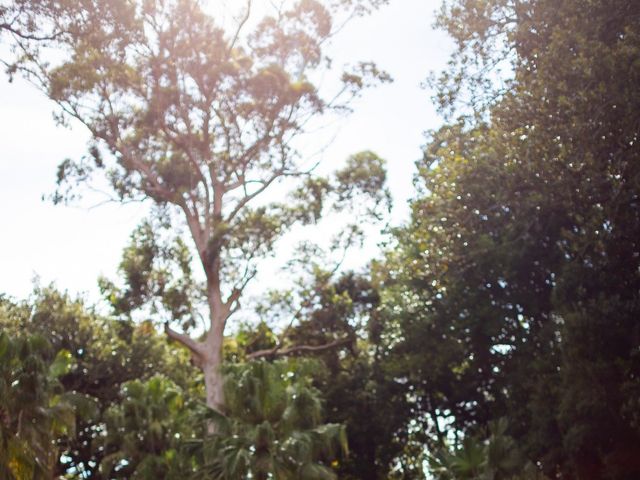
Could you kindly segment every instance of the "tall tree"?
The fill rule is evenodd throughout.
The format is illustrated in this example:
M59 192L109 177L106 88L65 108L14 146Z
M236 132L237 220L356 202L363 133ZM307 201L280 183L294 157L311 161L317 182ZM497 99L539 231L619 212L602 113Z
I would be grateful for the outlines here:
M421 196L413 203L411 224L397 232L398 248L388 253L388 264L380 278L386 287L382 293L389 323L384 333L399 369L416 391L416 405L434 444L461 431L472 435L496 417L509 416L509 433L549 477L631 479L639 474L640 431L631 411L640 373L636 351L639 337L640 181L638 135L640 97L638 93L640 40L639 4L625 1L556 2L548 1L463 0L446 2L440 21L460 47L441 83L438 97L449 114L462 114L460 119L431 134L417 178Z
M261 19L252 18L253 3L249 0L226 25L194 0L144 1L116 0L56 3L33 9L37 25L52 26L60 33L45 39L15 34L11 36L17 55L15 65L59 105L62 122L72 118L84 125L93 136L89 156L77 162L65 161L57 172L60 188L54 200L63 201L78 183L89 180L93 173L103 173L121 201L148 199L168 212L169 224L185 223L206 279L204 290L209 315L203 339L198 341L166 324L166 334L190 349L194 361L204 372L207 405L219 409L224 405L221 371L223 336L227 321L238 308L241 294L256 271L256 259L269 253L276 238L294 222L317 219L324 195L333 190L340 202L351 200L358 191L369 194L375 203L382 199L380 160L369 155L354 157L352 171L336 177L335 189L326 181L314 179L310 165L305 165L294 145L308 122L326 112L342 110L364 87L389 78L370 63L361 63L341 75L340 86L327 97L318 90L318 73L330 62L322 49L343 21L383 2L338 1L325 4L314 0L284 2ZM278 204L258 200L275 185L302 179L302 186L294 197L300 207L292 208L291 201Z

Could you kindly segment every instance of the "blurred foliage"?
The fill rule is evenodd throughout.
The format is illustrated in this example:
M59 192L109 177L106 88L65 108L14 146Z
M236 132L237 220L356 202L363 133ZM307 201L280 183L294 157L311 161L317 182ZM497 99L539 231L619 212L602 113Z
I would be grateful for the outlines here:
M167 227L159 221L144 220L131 235L130 242L124 250L118 269L123 285L119 287L113 282L103 277L99 279L100 290L113 309L114 314L131 318L136 311L141 311L160 324L169 321L179 323L185 331L194 328L198 317L197 308L205 298L204 287L195 280L192 271L192 257L189 249L179 235L168 239L163 237Z
M281 478L334 478L342 456L347 454L346 432L343 425L323 423L321 393L310 383L321 369L320 364L302 361L256 362L228 366L225 372L227 397L232 405L223 416L204 406L198 371L188 365L188 353L182 349L172 349L148 321L135 325L128 320L113 320L99 316L79 300L74 300L50 287L37 287L29 302L17 303L3 298L0 304L0 399L3 478L19 480L63 475L67 478L244 478L248 471L259 476L268 471L278 471ZM207 427L212 421L221 425L216 436L210 437ZM35 332L25 338L21 331ZM43 339L46 331L51 341Z
M291 289L273 291L257 309L258 322L248 322L224 340L226 408L215 411L203 406L198 370L189 367L187 351L170 347L151 322L170 320L195 331L200 307L227 282L229 314L256 270L255 259L269 255L281 234L295 223L316 223L328 212L352 213L355 219L333 244L334 253L363 239L362 218L382 219L389 202L384 161L368 150L349 157L345 168L326 178L298 170L289 141L306 119L329 108L307 76L290 73L322 65L321 43L330 35L332 14L316 1L304 1L286 14L260 22L250 42L227 50L225 36L198 7L186 2L145 3L139 12L126 2L82 2L94 22L80 22L71 3L45 2L31 11L27 1L0 7L3 34L12 35L31 53L10 66L10 73L37 58L30 15L60 13L60 24L74 27L62 38L76 55L43 72L43 85L53 99L91 129L96 141L85 160L60 165L58 202L94 172L105 170L120 200L150 197L162 208L172 204L185 215L209 284L207 291L192 278L190 248L171 232L173 217L158 215L135 230L120 266L121 284L102 279L101 287L118 320L105 318L53 288L38 289L27 303L0 300L0 474L12 479L78 475L84 478L296 478L490 480L554 478L573 480L634 480L640 476L640 149L640 3L621 0L446 0L436 23L453 37L456 49L447 69L432 81L436 102L448 123L428 134L423 159L418 160L410 222L393 230L383 255L367 273L345 272L308 243L299 248L304 274ZM286 201L247 206L257 192L288 175L301 179ZM372 64L359 64L355 72L343 74L344 92L355 94L372 80L390 80ZM121 61L135 47L152 45L165 34L174 39L134 66ZM215 211L210 192L222 186L231 203ZM162 19L163 35L149 36L148 18ZM202 102L203 91L239 102ZM79 111L94 94L101 109ZM105 102L104 89L127 93ZM188 40L174 26L193 25ZM194 82L176 81L183 74Z
M14 480L46 479L51 477L60 452L54 444L58 435L73 434L75 428L73 402L73 398L65 393L58 379L71 369L71 356L67 350L61 350L53 356L51 349L45 338L39 335L23 335L13 337L0 330L0 475L3 479Z
M327 421L345 425L349 444L349 455L341 460L337 468L338 478L345 479L423 478L423 447L421 435L407 429L413 413L407 398L409 392L403 378L395 378L388 364L388 352L379 338L383 320L378 313L380 296L368 275L349 271L339 273L327 270L311 260L304 263L310 271L292 290L271 292L264 304L259 305L258 313L270 319L271 328L266 322L241 330L236 337L236 347L250 355L260 351L267 352L266 359L277 357L279 352L295 345L319 346L333 344L333 348L311 352L299 351L297 356L312 355L323 367L312 371L314 386L323 393Z
M198 383L198 371L189 366L187 352L182 349L169 346L165 338L157 333L149 321L135 324L130 321L108 319L97 314L79 300L75 300L51 287L37 287L29 302L17 303L4 298L0 302L0 331L9 338L18 338L26 331L35 338L43 338L34 354L40 356L42 362L54 362L57 352L67 352L71 367L58 375L59 390L71 400L74 428L52 434L61 455L55 459L55 472L60 475L68 472L92 478L102 478L99 473L101 463L104 457L112 453L112 447L102 441L105 431L105 412L122 401L121 385L133 380L143 381L157 374L164 374L197 397L202 394ZM12 408L4 411L13 418L19 411Z
M105 413L105 427L106 435L101 440L105 449L111 453L103 459L100 469L103 476L112 479L148 479L152 478L175 479L185 478L193 469L193 462L190 456L182 453L181 449L184 442L203 435L204 423L197 421L196 410L198 403L167 377L157 374L145 381L133 380L123 384L121 391L121 401L111 406Z
M457 0L446 2L439 20L458 43L450 68L440 79L438 99L453 120L430 135L416 176L417 196L413 202L411 223L397 230L384 262L375 267L386 322L382 337L392 353L390 366L412 386L414 409L433 449L459 434L467 438L504 415L509 421L508 433L526 455L551 478L632 479L640 475L640 432L632 412L640 373L638 360L640 269L640 157L638 147L640 59L639 4L625 1L556 2L548 1Z
M539 473L536 468L523 454L514 440L506 434L508 422L503 418L489 423L484 435L478 435L465 437L459 446L452 449L447 447L441 447L431 454L428 459L430 472L435 480L544 480L546 477Z
M227 410L224 415L209 409L206 415L218 426L215 433L198 442L193 442L192 448L202 459L203 464L198 474L205 478L220 479L268 478L291 479L337 479L335 468L339 465L341 456L348 453L346 431L343 425L323 423L321 392L311 385L312 374L319 368L319 364L306 361L278 361L273 363L255 361L246 364L230 365L225 368L225 393L227 401Z

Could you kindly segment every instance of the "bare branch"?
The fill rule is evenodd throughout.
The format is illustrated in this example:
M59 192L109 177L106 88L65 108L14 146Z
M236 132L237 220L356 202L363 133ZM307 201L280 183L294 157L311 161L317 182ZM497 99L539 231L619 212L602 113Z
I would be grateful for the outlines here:
M172 339L180 343L186 347L194 354L201 357L204 353L204 345L194 340L186 334L180 333L174 330L170 327L168 322L165 322L164 326L164 330L167 336Z
M232 211L227 218L227 222L231 221L242 209L243 207L256 197L262 193L277 179L285 175L285 171L283 169L279 169L268 178L267 180L263 181L262 186L252 193L247 195L238 202L236 206Z
M240 285L235 287L225 303L225 304L229 310L232 307L233 303L238 301L249 282L254 278L258 271L254 269L251 273L248 272L250 266L247 265Z
M247 354L247 359L270 358L289 356L304 353L315 353L341 347L353 343L353 337L342 338L322 345L301 345L293 346L282 349L275 347L271 349L261 350Z
M240 21L237 28L232 40L229 44L227 55L230 55L235 45L239 38L242 29L246 23L249 19L251 14L252 0L247 0L246 13Z
M4 22L0 24L0 31L5 30L10 33L23 40L43 41L47 41L54 40L63 34L65 32L59 31L55 32L49 35L38 35L30 33L25 33L18 29L13 27L11 23Z

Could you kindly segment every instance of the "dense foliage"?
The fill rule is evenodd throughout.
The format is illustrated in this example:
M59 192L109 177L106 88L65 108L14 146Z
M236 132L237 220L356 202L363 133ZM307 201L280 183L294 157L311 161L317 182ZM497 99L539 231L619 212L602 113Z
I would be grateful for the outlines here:
M51 402L58 398L65 399L71 415L63 432L57 430L43 441L48 442L46 450L59 451L64 455L55 458L50 466L58 475L68 471L98 479L103 459L113 454L113 448L103 441L105 430L104 424L108 411L123 400L121 387L130 381L145 381L155 374L164 373L186 389L197 381L196 372L189 367L185 353L169 347L164 339L158 335L148 322L137 325L130 322L112 320L98 316L80 302L49 288L38 288L29 303L18 304L4 299L0 307L0 327L6 337L20 339L24 332L29 332L27 344L39 342L40 347L32 354L41 356L35 365L50 362L55 365L59 364L61 355L65 354L69 365L63 372L58 366L54 392L48 394L50 381L33 379L30 383L23 382L15 383L22 395L28 397L34 395L42 401L49 401L47 395L53 395ZM7 409L7 416L16 419L19 415L19 410ZM39 371L30 365L29 376ZM34 422L44 427L47 422ZM42 396L36 393L43 388Z
M344 425L322 423L322 407L319 391L311 385L313 371L317 369L317 365L282 361L274 362L257 361L246 364L229 366L227 370L225 392L229 407L226 415L220 415L211 409L210 414L218 426L216 432L204 440L199 448L203 459L203 466L199 473L207 478L232 479L252 478L261 479L276 478L330 479L337 478L332 468L339 464L339 455L347 453L347 440Z
M23 336L13 339L3 332L0 335L0 475L7 479L46 478L58 458L59 453L52 443L58 435L65 434L73 428L74 407L65 397L57 378L69 369L69 353L61 350L53 360L47 360L47 354L50 350L46 340L40 336Z
M397 245L380 269L389 324L386 335L400 375L406 375L416 392L416 405L433 444L451 435L472 434L503 415L509 420L509 432L551 478L635 478L639 471L640 432L633 412L638 381L640 223L638 127L640 123L638 5L627 1L557 2L460 1L449 4L440 20L460 44L460 51L441 83L443 105L450 109L461 101L463 117L431 134L416 180L419 189L410 224L397 232ZM501 77L487 68L507 61L512 72Z
M357 218L334 244L334 255L362 237L364 219L381 219L389 200L384 161L371 151L352 155L343 169L325 178L303 168L290 141L303 132L305 121L340 106L323 97L313 75L327 63L322 48L339 16L385 2L300 2L264 19L245 37L246 19L228 32L193 1L17 2L0 6L0 33L22 54L5 58L11 74L24 70L68 115L82 121L93 134L88 158L63 164L59 172L60 195L71 193L94 172L104 172L121 200L148 198L156 205L152 216L133 233L119 268L121 280L99 279L111 317L51 288L38 288L27 302L0 299L0 477L5 478L196 478L520 480L633 480L640 476L640 215L640 3L623 0L446 0L437 21L456 41L449 67L430 82L445 123L428 134L423 157L417 164L410 221L390 231L384 252L366 272L349 272L314 243L303 244L289 270L300 274L288 287L273 284L248 321L222 336L226 322L240 307L240 295L282 233L296 224L316 223L325 213L351 211ZM370 64L360 64L361 72L341 75L347 97L388 76ZM252 199L284 178L297 184L287 199L255 204ZM44 60L42 46L73 52L53 65ZM174 227L185 220L189 241ZM156 331L164 323L168 338ZM201 282L194 265L204 268Z

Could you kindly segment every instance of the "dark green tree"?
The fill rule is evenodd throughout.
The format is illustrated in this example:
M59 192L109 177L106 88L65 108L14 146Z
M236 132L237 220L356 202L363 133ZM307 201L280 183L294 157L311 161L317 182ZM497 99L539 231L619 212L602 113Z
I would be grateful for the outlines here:
M53 475L59 452L54 442L59 435L72 434L75 426L73 405L59 382L59 377L65 374L71 366L71 354L63 349L51 358L51 348L43 336L35 335L12 336L0 329L0 477L9 480L48 479Z
M105 413L105 435L100 440L108 454L101 463L100 470L105 479L147 479L152 478L175 479L183 478L193 473L193 460L184 450L184 443L204 435L203 422L197 422L198 405L195 399L168 378L158 374L145 381L133 380L122 385L121 400L110 407Z
M258 312L270 311L273 328L262 322L259 328L246 328L236 338L238 351L245 352L247 357L260 357L273 360L281 351L290 356L314 356L324 367L313 374L314 384L323 394L327 421L345 425L349 442L349 456L340 461L337 470L340 479L362 478L379 479L394 478L392 471L402 471L406 478L421 478L421 446L405 429L412 416L412 410L406 399L408 392L401 379L393 378L386 365L386 351L379 337L382 321L377 312L380 300L378 292L367 275L350 271L340 272L338 268L326 269L330 262L313 250L313 258L305 258L302 263L309 270L290 291L273 291L265 303L258 308ZM309 346L302 350L299 345Z
M465 437L459 446L453 450L443 446L429 456L429 469L435 480L544 480L544 476L540 474L532 463L527 461L521 450L513 439L505 433L509 424L504 418L490 423L485 434Z
M384 334L400 376L403 372L415 389L416 408L433 445L460 431L472 435L492 420L507 415L510 434L528 457L540 465L549 477L632 479L639 474L640 437L632 406L640 371L637 354L640 244L640 181L638 135L640 97L638 92L640 39L638 4L623 1L561 2L534 0L521 2L460 0L445 3L439 22L455 39L459 48L448 71L440 78L439 96L444 112L462 117L430 135L416 178L420 196L413 202L411 225L397 231L395 248L387 254L387 263L379 271L387 321Z
M339 476L346 479L355 478L383 479L392 478L392 471L400 467L407 476L401 478L420 478L418 473L411 477L408 471L420 463L410 464L419 457L421 448L411 449L412 442L406 427L412 416L411 406L406 400L407 388L387 367L385 349L378 336L381 320L377 311L380 300L378 292L368 276L347 271L330 279L330 273L317 268L313 281L304 296L309 302L301 312L301 322L289 332L289 343L326 345L338 338L348 338L352 341L341 349L331 349L316 353L316 357L324 362L326 374L317 377L317 384L326 400L328 420L346 425L350 452L349 457L340 462Z

